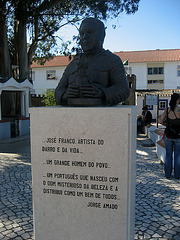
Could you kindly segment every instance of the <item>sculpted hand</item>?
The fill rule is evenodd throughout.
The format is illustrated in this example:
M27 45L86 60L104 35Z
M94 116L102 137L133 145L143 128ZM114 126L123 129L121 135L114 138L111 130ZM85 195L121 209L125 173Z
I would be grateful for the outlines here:
M89 84L85 85L84 85L80 87L80 90L82 94L84 97L97 98L101 98L103 97L103 93L100 89L93 85Z
M62 99L65 100L68 98L73 98L78 97L79 93L79 87L76 85L73 85L69 86L67 90L63 96Z

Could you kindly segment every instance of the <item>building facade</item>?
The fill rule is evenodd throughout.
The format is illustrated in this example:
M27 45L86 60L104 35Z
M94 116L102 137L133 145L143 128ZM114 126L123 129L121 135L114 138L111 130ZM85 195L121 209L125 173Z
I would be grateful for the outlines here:
M174 89L180 89L180 49L169 49L167 50L156 50L140 51L136 51L116 52L115 54L121 58L123 62L128 60L128 65L124 67L126 68L129 75L133 74L136 75L136 90L151 90ZM33 63L31 67L32 67L32 71L33 89L32 94L41 95L49 89L55 89L65 69L70 61L68 57L62 56L56 56L55 58L45 63L44 66Z
M160 116L166 107L168 107L171 94L174 92L180 92L180 49L170 49L166 50L158 50L136 51L116 52L115 54L119 56L123 62L127 62L125 66L130 86L132 82L131 96L124 104L132 104L133 101L137 106L137 115L141 114L142 108L145 104L145 95L148 94L159 95L158 112L158 117L157 114L157 105L149 106L149 108L152 113L154 121ZM33 91L30 95L34 98L39 97L43 94L49 89L55 89L66 67L70 61L68 57L62 56L56 56L55 58L45 63L45 65L43 66L33 63L32 65L33 87ZM133 93L135 89L136 93L135 98ZM144 92L149 91L146 93Z

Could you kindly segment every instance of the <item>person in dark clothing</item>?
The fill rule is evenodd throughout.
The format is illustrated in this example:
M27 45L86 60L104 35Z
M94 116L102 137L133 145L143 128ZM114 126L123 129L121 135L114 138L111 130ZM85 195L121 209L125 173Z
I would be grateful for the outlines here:
M144 113L144 118L143 123L145 126L151 123L152 123L152 115L150 111L148 110L148 106L147 105L142 108L142 109Z
M171 106L164 110L164 111L161 117L160 122L163 126L165 123L167 129L169 124L171 125L171 129L174 129L176 135L169 136L168 132L165 129L165 136L164 140L166 148L166 154L164 167L165 175L166 178L170 178L172 173L173 167L173 154L174 156L174 177L178 179L180 179L180 108L179 106L180 102L180 98L179 94L175 93L173 93L169 104Z
M139 133L143 133L143 129L145 125L146 126L151 123L152 123L152 115L150 111L148 109L147 105L143 107L142 110L142 115L138 116L137 119L137 132Z

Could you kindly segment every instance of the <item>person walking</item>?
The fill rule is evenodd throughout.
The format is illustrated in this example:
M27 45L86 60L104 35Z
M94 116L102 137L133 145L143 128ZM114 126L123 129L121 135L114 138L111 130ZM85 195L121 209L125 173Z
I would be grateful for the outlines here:
M166 153L164 169L166 178L170 178L172 173L173 165L173 152L174 154L174 177L178 179L180 178L180 107L178 106L180 102L180 95L174 92L171 96L171 101L170 99L169 108L165 109L161 117L160 122L161 124L166 126L165 132L165 136L164 140L166 148Z

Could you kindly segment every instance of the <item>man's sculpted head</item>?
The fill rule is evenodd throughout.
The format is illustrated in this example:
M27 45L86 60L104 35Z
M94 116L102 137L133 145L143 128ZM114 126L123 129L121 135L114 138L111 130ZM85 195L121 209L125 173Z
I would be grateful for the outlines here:
M88 54L95 53L101 49L102 49L103 44L105 36L105 28L103 22L100 21L100 20L93 18L88 18L84 20L83 20L80 26L79 32L80 36L80 43L84 53Z

